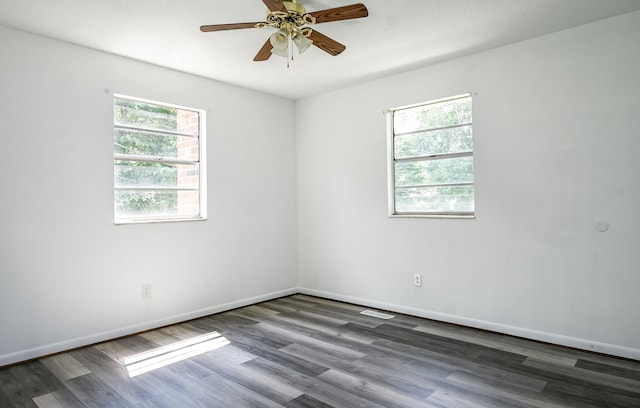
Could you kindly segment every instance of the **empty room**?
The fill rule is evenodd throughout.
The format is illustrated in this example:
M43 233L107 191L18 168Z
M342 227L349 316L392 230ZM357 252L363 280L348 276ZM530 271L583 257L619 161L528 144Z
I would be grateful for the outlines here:
M640 0L364 0L360 3L334 0L138 1L108 0L0 1L0 407L108 407L640 407L640 144Z

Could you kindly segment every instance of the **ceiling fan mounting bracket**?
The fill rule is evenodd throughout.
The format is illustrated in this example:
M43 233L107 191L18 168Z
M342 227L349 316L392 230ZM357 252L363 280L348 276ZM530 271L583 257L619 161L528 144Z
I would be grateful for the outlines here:
M289 13L296 13L302 15L306 14L306 9L300 4L295 1L297 0L293 0L287 1L288 0L283 0L282 3L285 7Z
M279 10L269 12L265 22L256 24L256 28L262 28L268 26L278 29L284 29L289 31L298 32L305 25L309 24L311 25L316 23L316 18L307 13L304 7L294 1L283 1L282 3L288 12L279 11Z

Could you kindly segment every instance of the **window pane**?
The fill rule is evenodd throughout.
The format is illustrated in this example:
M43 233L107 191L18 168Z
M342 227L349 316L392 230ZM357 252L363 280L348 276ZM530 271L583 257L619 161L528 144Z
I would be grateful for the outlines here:
M115 214L116 218L121 218L159 216L195 216L199 214L199 192L195 191L171 191L161 190L155 191L151 190L139 191L133 191L121 190L115 192Z
M186 160L199 161L198 146L198 139L191 137L168 135L149 132L143 132L120 129L114 130L114 150L115 154L122 154L171 158Z
M414 133L394 137L395 158L398 159L416 157L423 157L450 153L469 152L473 151L472 132L471 125L459 127Z
M114 163L114 184L116 188L130 187L145 188L156 188L160 187L171 188L198 188L199 184L199 173L197 164L192 165L149 162L126 161L116 160Z
M397 134L463 124L472 122L472 108L471 97L466 98L458 99L420 106L413 108L404 109L394 112L393 122L394 126L394 134Z
M118 125L133 126L153 129L175 131L197 135L198 131L198 112L188 111L170 107L130 100L116 98L114 101L114 123Z
M199 214L200 210L199 209L200 194L199 191L179 191L177 199L177 207L178 214Z
M177 188L189 188L198 189L200 181L199 178L199 164L190 165L192 164L176 164L177 174Z
M439 187L409 188L396 190L395 203L396 207L395 210L399 213L424 212L444 213L449 212L474 212L474 186L443 186Z
M473 172L473 157L458 158L395 163L395 186L398 187L445 184L468 183L473 183L474 179Z

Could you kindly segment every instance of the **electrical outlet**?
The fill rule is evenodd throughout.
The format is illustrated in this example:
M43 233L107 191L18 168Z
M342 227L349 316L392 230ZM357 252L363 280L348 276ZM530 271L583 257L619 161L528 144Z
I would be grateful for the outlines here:
M149 283L145 284L143 284L142 287L141 296L143 300L151 298L151 284Z
M419 287L423 286L422 285L422 275L420 274L414 274L414 286Z

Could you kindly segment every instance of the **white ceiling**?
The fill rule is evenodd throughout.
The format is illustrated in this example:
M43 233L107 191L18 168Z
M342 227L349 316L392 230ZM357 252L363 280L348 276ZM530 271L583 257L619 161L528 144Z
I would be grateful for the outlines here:
M270 28L203 33L199 31L199 25L259 21L265 18L267 10L261 0L0 0L0 24L127 57L293 99L302 98L363 81L465 55L640 9L640 0L362 0L369 10L368 18L328 23L314 26L322 33L346 45L348 49L334 58L315 47L297 57L288 70L284 58L273 56L266 62L254 62L253 57L272 32ZM309 12L351 4L359 0L298 0Z

